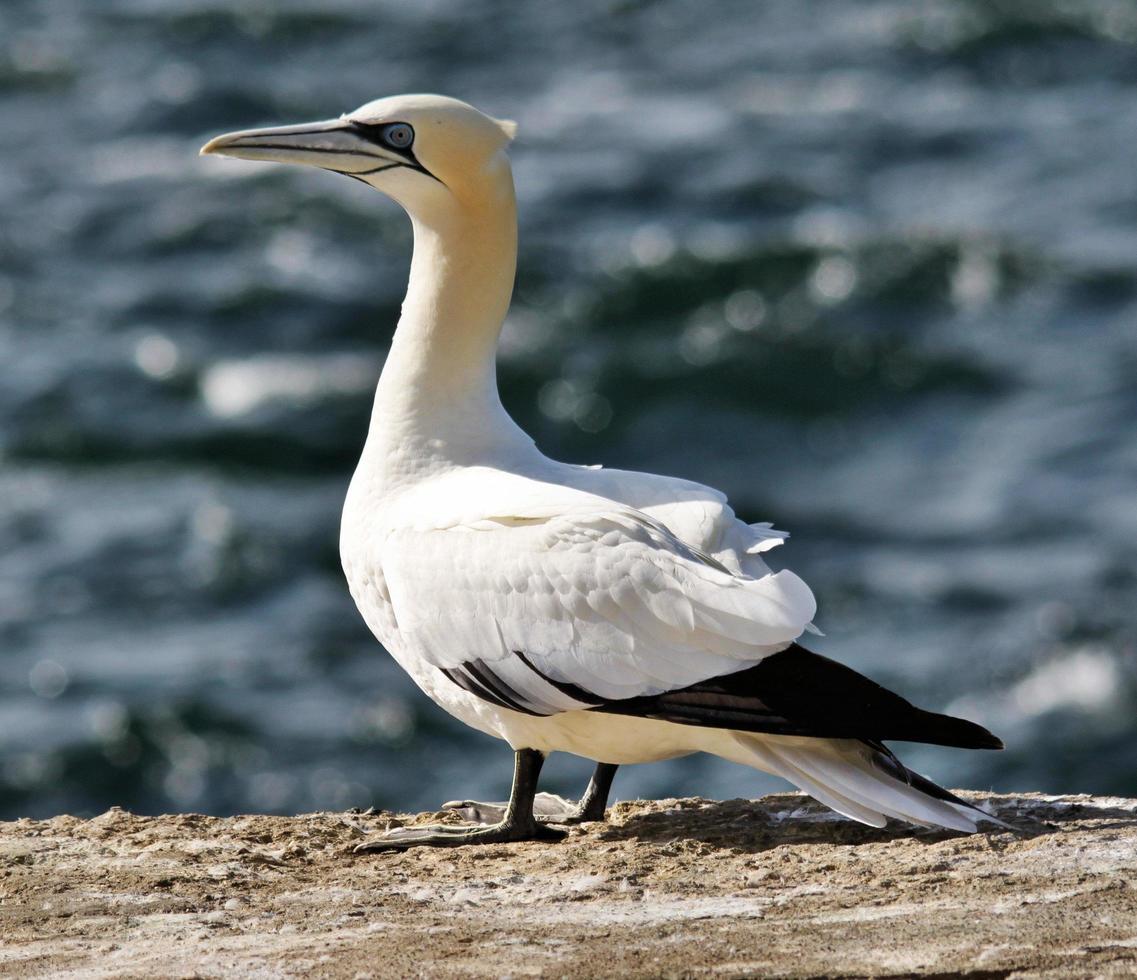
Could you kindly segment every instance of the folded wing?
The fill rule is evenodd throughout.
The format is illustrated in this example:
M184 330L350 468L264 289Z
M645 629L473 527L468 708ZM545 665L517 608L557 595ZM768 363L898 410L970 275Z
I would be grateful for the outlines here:
M969 721L920 709L901 697L846 666L809 651L795 643L751 667L657 695L643 696L597 705L599 711L659 719L675 723L759 733L837 739L856 739L873 743L898 740L967 748L1000 749L1003 743L983 727Z
M814 615L815 603L809 588L789 570L754 578L732 573L717 560L683 543L662 524L639 511L593 497L559 511L516 507L450 525L393 530L384 542L382 566L400 633L426 659L462 687L497 705L542 715L672 691L750 667L794 641Z

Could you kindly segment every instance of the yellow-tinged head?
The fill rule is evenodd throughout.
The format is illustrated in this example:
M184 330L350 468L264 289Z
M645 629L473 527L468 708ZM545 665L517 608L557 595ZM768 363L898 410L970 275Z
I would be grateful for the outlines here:
M411 214L424 216L452 198L471 203L492 195L509 172L503 151L516 132L516 124L496 119L457 99L436 95L400 95L372 101L338 119L296 125L235 132L216 137L201 148L201 153L315 166L353 177L374 187L403 205Z

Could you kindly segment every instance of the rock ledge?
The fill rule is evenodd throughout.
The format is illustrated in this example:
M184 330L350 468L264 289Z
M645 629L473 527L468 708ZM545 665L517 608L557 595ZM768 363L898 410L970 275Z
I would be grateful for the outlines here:
M1133 976L1137 968L1137 800L1030 795L969 797L1017 828L969 837L892 825L881 831L842 820L801 795L783 794L752 801L677 800L618 803L606 824L574 829L565 842L355 857L351 846L393 823L436 820L439 815L321 813L291 817L136 816L115 808L89 821L68 817L0 823L0 975L25 977L482 976L901 976L1050 977Z

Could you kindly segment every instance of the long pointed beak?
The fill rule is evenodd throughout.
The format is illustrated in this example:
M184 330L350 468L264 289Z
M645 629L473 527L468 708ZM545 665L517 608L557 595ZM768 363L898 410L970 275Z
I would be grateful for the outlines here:
M201 148L200 155L215 154L250 160L281 162L313 166L351 175L371 174L392 167L404 165L407 161L389 152L366 138L356 126L346 119L336 119L292 126L245 130L217 136Z

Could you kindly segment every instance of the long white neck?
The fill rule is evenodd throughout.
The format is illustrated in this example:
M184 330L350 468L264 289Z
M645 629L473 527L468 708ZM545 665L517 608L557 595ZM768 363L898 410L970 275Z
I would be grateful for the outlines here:
M467 464L531 443L503 410L498 393L495 364L496 347L513 288L517 253L516 204L509 165L503 153L487 178L486 193L474 201L451 200L428 217L412 216L414 243L407 296L378 387L364 460L379 467L379 457L399 457L401 467L423 458Z

